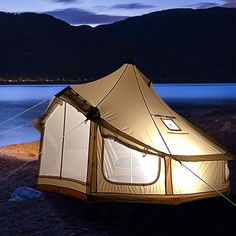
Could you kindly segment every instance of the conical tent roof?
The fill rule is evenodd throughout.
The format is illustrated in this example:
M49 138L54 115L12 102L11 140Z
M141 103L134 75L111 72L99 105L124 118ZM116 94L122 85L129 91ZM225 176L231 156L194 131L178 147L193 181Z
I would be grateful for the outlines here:
M112 138L128 146L141 150L162 156L169 156L179 160L193 161L208 160L226 160L230 159L229 154L221 147L195 127L189 123L171 109L155 92L150 82L138 69L134 64L125 64L111 74L103 78L93 82L69 87L56 96L68 102L86 115L94 107L100 113L96 120L104 137Z

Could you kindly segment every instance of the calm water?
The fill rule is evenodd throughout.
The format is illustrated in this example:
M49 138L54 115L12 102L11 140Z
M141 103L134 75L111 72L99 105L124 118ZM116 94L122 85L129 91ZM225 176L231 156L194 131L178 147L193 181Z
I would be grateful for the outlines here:
M220 109L228 106L232 106L236 107L236 84L167 84L162 84L160 85L154 85L155 89L162 98L173 108L177 111L192 109L204 109L215 108ZM12 86L0 86L0 123L9 118L30 107L46 98L50 98L55 94L68 85L40 85L16 86L10 85ZM31 121L41 115L48 105L48 101L19 117L0 126L0 146L16 143L38 140L39 138L39 133L30 125ZM28 123L28 125L16 130L4 134L5 131Z

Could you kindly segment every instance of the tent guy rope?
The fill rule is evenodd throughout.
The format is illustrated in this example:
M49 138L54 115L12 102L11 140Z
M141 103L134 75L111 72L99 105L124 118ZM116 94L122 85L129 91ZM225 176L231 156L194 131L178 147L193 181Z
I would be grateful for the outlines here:
M109 87L108 93L101 99L99 96L94 98L94 104L98 104L97 106L104 102L105 104L107 96L114 93L114 87L119 88L116 86L125 80L125 79L130 82L130 86L135 85L136 90L139 89L139 95L136 96L139 98L141 93L141 99L142 103L140 103L140 107L146 107L145 112L149 114L152 121L155 125L158 132L161 137L161 139L168 150L167 154L171 158L175 160L168 146L168 144L163 136L156 123L156 122L152 116L151 110L149 106L150 102L154 105L161 108L163 107L168 110L168 114L172 114L172 111L164 103L161 99L156 101L157 97L150 96L153 92L146 88L144 83L141 77L137 77L136 71L137 69L132 65L123 65L123 72L118 74L114 81L116 82L113 85ZM181 166L185 168L195 176L206 185L209 187L220 196L221 196L225 199L231 204L232 204L235 208L236 204L226 197L223 193L212 186L201 177L196 173L190 169L182 162L178 161L181 165ZM63 138L78 127L88 119L86 119L77 125L59 138L55 140L47 146L40 151L38 155L39 155ZM50 99L46 99L20 113L0 123L0 126L29 111L41 104L45 102ZM206 146L211 152L219 149L214 147L210 142L206 144L206 139L204 136L200 141L201 146L205 147ZM29 160L21 166L19 167L2 179L1 178L0 183L32 161L33 160ZM134 101L137 100L135 96L130 93L129 89L126 89L126 95L129 99L126 100ZM4 132L7 133L22 127L24 126L20 126ZM76 88L76 93L83 92L83 88ZM180 119L180 125L186 127L187 127L185 123ZM150 121L145 125L149 128ZM99 83L98 81L98 85L94 86L96 90ZM119 112L119 110L114 110L114 112ZM132 74L134 79L136 81L132 80ZM197 131L197 137L200 139ZM129 105L133 105L132 101ZM102 84L102 88L105 86ZM150 100L146 100L147 97ZM65 126L65 120L64 122L64 128ZM142 125L139 122L138 125ZM123 82L123 87L125 84ZM133 113L135 110L133 108ZM142 128L145 129L145 126ZM123 79L121 82L121 78Z
M221 196L235 207L236 207L236 204L223 194L212 186L199 176L193 171L189 168L182 162L178 160L179 163L190 172L204 183L209 187L216 192ZM37 156L38 156L44 152L50 147L62 139L81 125L87 122L87 119L84 120L84 121L79 124L75 126L70 130L64 134L64 135L59 138L55 140L47 146L41 151L39 152ZM0 184L3 182L18 171L31 162L35 161L33 160L35 159L31 159L26 162L11 172L6 176L0 179ZM6 131L1 133L0 134L5 133L5 134L22 127L27 126L30 124L28 123L24 125L22 125L17 127Z
M137 84L141 94L146 107L152 119L153 123L154 123L156 128L162 139L167 149L171 156L169 157L178 162L185 168L190 172L204 183L214 191L218 193L218 194L224 198L229 202L235 207L236 207L236 204L233 202L223 194L215 188L208 183L194 172L190 169L181 161L177 160L174 158L173 158L170 150L161 133L159 130L157 125L155 121L154 120L149 108L145 99L143 95L143 93L139 84L136 73L134 69L135 68L133 68Z
M42 104L45 103L45 102L51 100L47 98L48 99L45 99L36 104L21 112L12 117L9 118L4 121L0 122L0 126L1 126L6 123L16 118L29 111Z
M60 140L64 138L67 135L72 132L81 125L87 121L87 119L84 120L84 121L79 124L75 126L59 138L55 140L44 148L44 149L37 154L37 156L38 156L44 152L50 147L52 146ZM11 172L6 176L0 179L0 185L3 182L19 170L21 169L29 163L35 160L33 159L31 159L29 160Z
M181 166L183 166L185 168L195 176L198 178L209 187L216 192L230 203L235 207L236 207L236 203L235 203L232 201L227 197L215 188L208 183L194 172L189 168L182 162L180 161Z
M17 127L2 131L1 133L0 131L0 135L4 135L12 131L18 130L18 129L32 125L30 121L29 123L28 123L18 126Z

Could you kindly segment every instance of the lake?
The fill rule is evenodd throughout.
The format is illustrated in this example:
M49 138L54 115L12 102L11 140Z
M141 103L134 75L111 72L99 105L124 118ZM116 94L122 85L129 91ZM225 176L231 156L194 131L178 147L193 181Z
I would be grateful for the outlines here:
M68 85L0 85L0 146L17 143L39 140L39 134L31 124L31 121L41 115L48 105L49 100L41 105L26 113L8 122L1 125L1 123L11 117L12 117L45 99L49 99L58 92ZM174 109L178 112L196 109L198 111L204 109L222 109L228 107L236 107L236 84L229 83L231 84L159 84L154 85L156 92ZM14 130L14 128L18 127L22 126L21 128ZM8 130L12 130L9 133Z

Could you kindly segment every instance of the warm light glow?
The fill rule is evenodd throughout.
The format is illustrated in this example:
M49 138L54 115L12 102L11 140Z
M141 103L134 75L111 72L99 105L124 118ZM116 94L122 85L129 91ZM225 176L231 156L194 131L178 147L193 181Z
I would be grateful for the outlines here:
M199 147L198 143L194 140L189 138L189 135L185 134L178 135L174 134L169 134L168 139L168 146L170 149L172 154L177 155L200 155L209 154L209 153L208 149L204 149L205 146L201 146Z
M181 190L185 192L183 193L192 193L196 187L199 181L199 179L183 166L181 166L181 164L177 162L175 164L175 170L173 175L172 173L172 176L177 186L178 184L178 188L183 189ZM201 167L201 162L187 163L185 162L184 164L192 171L197 174L201 176L202 175L200 167Z
M228 162L225 162L225 181L226 183L229 179L230 171L228 167Z
M104 146L104 173L107 179L113 182L132 183L141 183L141 184L154 182L158 176L159 162L159 157L151 155L147 155L143 156L143 153L131 149L114 141L105 139Z
M172 119L163 119L162 117L162 120L169 130L178 131L180 131L180 129L175 123Z
M222 177L224 177L223 172L224 161L212 161L190 162L182 162L184 165L179 164L177 161L172 160L172 182L173 186L174 194L179 194L198 193L203 192L212 191L212 188L210 187L201 180L202 179L212 186L217 189L223 189L223 184ZM188 167L191 171L187 170ZM196 174L197 176L193 175Z

